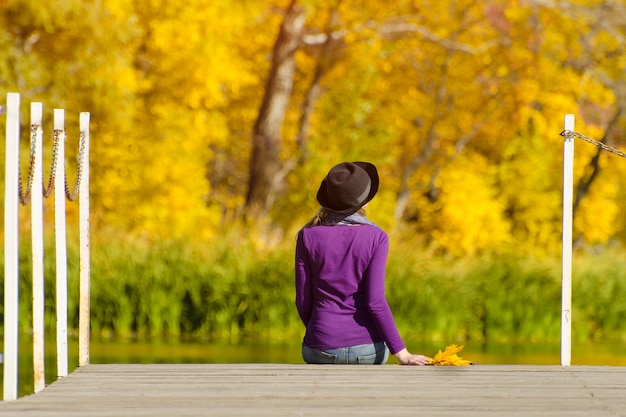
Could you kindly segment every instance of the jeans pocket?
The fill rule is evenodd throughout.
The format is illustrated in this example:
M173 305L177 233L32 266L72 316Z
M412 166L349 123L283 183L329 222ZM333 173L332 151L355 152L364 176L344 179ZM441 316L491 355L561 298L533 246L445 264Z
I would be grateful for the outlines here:
M337 355L328 353L323 351L315 351L317 357L319 361L315 363L324 364L335 364L337 361Z
M304 361L309 364L335 364L337 361L337 355L325 352L320 350L308 348L309 347L304 346L302 352Z
M377 355L375 352L374 354L366 355L362 355L357 357L357 363L360 364L366 365L371 364L375 364L376 359Z

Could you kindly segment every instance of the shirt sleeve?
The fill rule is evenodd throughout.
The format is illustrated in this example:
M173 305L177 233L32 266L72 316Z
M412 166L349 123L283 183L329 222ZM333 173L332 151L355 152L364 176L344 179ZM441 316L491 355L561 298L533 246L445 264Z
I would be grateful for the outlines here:
M388 255L389 247L387 234L383 234L377 245L373 248L373 256L366 274L366 280L367 302L370 313L379 331L389 346L391 353L394 354L406 347L398 331L390 308L386 298L385 289L386 264Z
M311 318L312 302L312 289L310 268L308 256L304 242L304 234L302 230L298 233L295 254L295 291L296 295L295 302L298 313L305 327L307 326Z

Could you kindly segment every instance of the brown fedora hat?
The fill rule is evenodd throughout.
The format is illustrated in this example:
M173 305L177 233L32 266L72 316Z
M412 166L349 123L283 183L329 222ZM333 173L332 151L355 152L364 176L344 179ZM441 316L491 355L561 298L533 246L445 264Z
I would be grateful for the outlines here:
M349 213L357 210L372 200L378 190L379 184L379 178L377 170L373 164L366 162L344 162L335 166L328 172L327 176L323 179L317 194L317 199L321 206L327 209L340 213Z

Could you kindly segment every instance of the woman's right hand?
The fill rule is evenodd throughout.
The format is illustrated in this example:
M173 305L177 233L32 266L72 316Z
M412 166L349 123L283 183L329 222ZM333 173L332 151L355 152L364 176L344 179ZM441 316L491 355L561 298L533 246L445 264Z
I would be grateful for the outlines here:
M422 366L427 365L431 358L423 355L416 354L412 354L405 348L395 354L395 356L402 365L413 365Z

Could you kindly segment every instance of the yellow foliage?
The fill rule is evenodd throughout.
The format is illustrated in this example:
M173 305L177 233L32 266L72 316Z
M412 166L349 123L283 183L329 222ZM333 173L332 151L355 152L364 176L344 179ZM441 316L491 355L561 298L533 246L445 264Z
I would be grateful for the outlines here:
M287 227L315 206L315 189L328 166L343 159L367 159L376 163L381 173L381 192L370 206L374 220L385 227L399 227L450 253L468 255L514 243L516 250L555 252L561 235L562 123L564 113L576 113L577 131L600 140L617 108L626 62L622 47L624 30L610 18L623 15L624 6L615 2L598 9L596 0L573 1L564 11L560 3L515 1L478 2L467 0L401 0L391 5L372 0L325 2L298 0L306 8L306 38L333 31L333 42L327 46L301 45L296 52L296 68L292 93L281 131L280 159L293 162L303 149L306 157L284 173L288 193L277 197L274 220ZM108 0L103 2L8 0L0 4L0 40L2 92L20 90L24 101L43 101L48 108L64 108L70 113L92 111L91 183L93 220L124 231L160 238L194 236L208 239L223 224L238 216L245 201L252 129L259 110L272 59L272 50L289 0L190 0L185 2ZM620 181L626 174L622 158L601 156L601 171L576 212L575 232L589 243L602 244L625 234L626 193ZM327 70L321 75L319 99L313 101L305 143L296 142L304 102L319 63ZM596 150L590 144L576 145L575 181L583 177ZM439 195L425 197L432 179ZM620 148L618 133L612 139Z
M437 185L441 190L440 201L434 207L428 205L422 209L424 215L429 212L429 216L424 218L424 222L430 225L432 236L440 247L444 248L447 252L460 255L475 254L493 245L501 245L507 243L510 226L502 215L503 209L503 202L496 197L495 190L492 186L493 171L479 158L475 157L470 160L459 161L455 166L445 170L441 175ZM435 211L426 211L430 206Z
M439 350L437 354L433 358L429 360L428 364L435 366L467 366L472 365L472 362L464 359L458 356L457 353L463 349L464 345L457 346L455 343L446 347L444 351Z
M582 235L586 243L592 245L603 245L608 243L612 233L615 229L615 225L619 218L619 213L620 209L617 198L618 194L618 188L616 184L608 180L607 175L600 175L596 185L590 190L588 195L582 200L574 220L574 231L576 235Z

